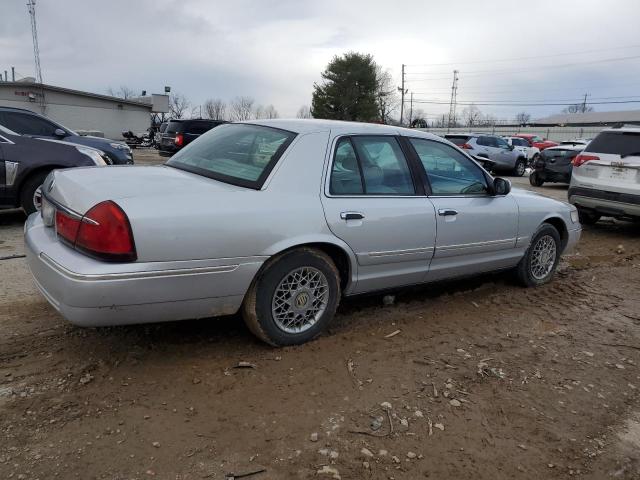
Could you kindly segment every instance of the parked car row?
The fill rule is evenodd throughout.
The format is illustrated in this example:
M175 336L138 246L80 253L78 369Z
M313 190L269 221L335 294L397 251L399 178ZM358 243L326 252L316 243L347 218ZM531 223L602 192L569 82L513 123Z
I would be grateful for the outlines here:
M196 119L183 120L179 119L175 119L162 124L159 130L161 132L158 137L157 145L160 156L170 156L176 153L203 134L215 127L228 122L218 120Z

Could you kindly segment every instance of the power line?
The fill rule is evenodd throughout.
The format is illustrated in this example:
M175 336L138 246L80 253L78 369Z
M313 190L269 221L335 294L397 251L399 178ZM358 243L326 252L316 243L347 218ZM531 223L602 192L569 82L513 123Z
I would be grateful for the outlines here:
M458 105L463 105L467 106L471 105L480 106L566 106L573 105L573 103L496 103L474 102L457 102ZM625 101L621 101L589 102L590 105L621 104L625 104L640 103L640 100L629 100ZM442 101L414 100L414 103L441 105L446 105L450 102Z
M546 58L562 57L572 55L578 55L625 49L640 48L640 45L630 45L628 46L612 47L603 49L591 50L558 54L542 55L522 57L506 58L491 60L481 60L460 62L444 63L416 64L411 64L405 65L410 67L423 66L447 66L467 64L476 64L491 63L508 62L522 60L526 60Z
M486 74L507 73L515 73L536 72L541 70L563 68L614 62L640 59L640 55L636 55L634 56L620 57L581 62L576 62L563 64L547 65L521 69L486 70L468 71L460 71L466 76L481 76ZM441 73L417 72L406 72L405 75L442 75Z

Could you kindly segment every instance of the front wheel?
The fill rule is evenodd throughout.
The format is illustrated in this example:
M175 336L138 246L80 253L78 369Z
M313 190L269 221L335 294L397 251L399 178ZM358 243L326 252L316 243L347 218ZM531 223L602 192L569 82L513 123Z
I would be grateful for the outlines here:
M20 193L20 205L27 215L35 212L36 210L35 194L37 190L43 183L49 172L44 172L34 173L25 180Z
M521 260L516 269L516 275L521 284L527 287L532 287L542 285L549 282L553 277L560 258L561 250L561 241L560 236L556 228L549 224L543 224L536 232L531 243L524 256Z
M522 177L524 174L526 170L527 164L526 160L521 158L522 159L518 159L514 168L513 173L515 176Z
M286 253L270 261L254 281L246 295L242 308L243 317L248 327L258 338L273 346L297 345L312 340L325 330L334 316L340 297L340 280L338 270L329 256L318 250L307 248L300 248Z

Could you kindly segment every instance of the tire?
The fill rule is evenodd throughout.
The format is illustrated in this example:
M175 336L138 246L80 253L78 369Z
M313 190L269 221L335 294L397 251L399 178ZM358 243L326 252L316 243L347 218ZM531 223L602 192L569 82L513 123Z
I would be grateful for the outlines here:
M526 159L520 158L519 158L516 163L512 173L513 173L514 176L522 177L525 173L526 171L527 163Z
M540 157L540 154L538 153L536 153L529 162L529 166L533 168Z
M592 211L581 208L578 208L578 212L579 218L580 223L584 225L594 225L601 217L601 215Z
M312 340L324 331L333 318L340 299L340 278L338 270L330 257L321 251L309 248L299 248L285 253L269 261L262 271L257 275L245 297L242 307L242 314L246 324L253 334L263 341L273 346L298 345ZM300 321L302 315L312 315L314 310L296 306L297 301L305 302L306 306L314 305L313 298L322 303L322 308L318 305L316 309L316 317L298 326L289 324L286 320L291 321L291 317ZM304 281L310 277L319 285L326 284L324 294L314 297L320 287L312 288ZM287 296L286 285L281 284L288 279L288 288L297 281L298 292ZM280 318L275 317L279 311ZM282 319L288 315L289 319Z
M528 249L516 268L516 275L519 282L526 287L535 287L549 282L553 277L559 261L561 253L561 241L560 236L556 228L549 224L544 223L535 233ZM553 245L553 252L547 251L545 256L544 247L549 247ZM542 260L542 264L535 261Z
M31 175L24 181L20 193L20 205L27 215L35 212L36 208L34 204L34 194L38 187L40 187L49 173L48 170L44 172L38 172Z
M531 185L537 187L541 187L544 183L544 181L540 179L540 176L536 173L538 172L532 172L529 176L529 180Z

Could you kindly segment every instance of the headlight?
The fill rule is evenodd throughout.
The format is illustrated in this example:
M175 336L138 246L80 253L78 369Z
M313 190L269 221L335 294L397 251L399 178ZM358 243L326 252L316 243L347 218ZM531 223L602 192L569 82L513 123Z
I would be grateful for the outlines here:
M573 223L578 223L579 221L579 215L577 209L576 210L574 206L574 209L571 210L570 215L571 219Z
M125 151L130 152L131 150L129 146L123 143L118 143L114 142L109 144L112 148Z
M77 146L76 149L81 153L91 158L94 163L98 166L105 166L106 163L101 155L101 152L95 149Z

